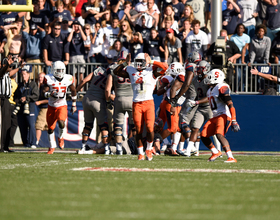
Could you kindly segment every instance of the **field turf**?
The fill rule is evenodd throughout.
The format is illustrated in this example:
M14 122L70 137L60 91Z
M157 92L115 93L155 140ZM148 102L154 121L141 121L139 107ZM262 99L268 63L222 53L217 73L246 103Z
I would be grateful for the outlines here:
M171 220L175 219L220 220L256 220L260 219L271 220L278 220L280 216L280 153L262 154L258 155L250 154L236 154L237 164L225 164L226 156L219 158L214 162L207 162L210 154L203 154L198 157L187 158L183 157L160 156L154 157L154 161L137 161L137 156L131 156L79 155L71 153L55 153L51 156L45 153L17 152L15 153L0 153L0 179L1 183L0 198L0 220L22 219L26 220L63 219L98 219L102 220L115 219L166 219ZM159 169L174 169L170 172L163 171L155 172L78 171L72 169L86 167L140 168ZM278 174L268 174L266 170L278 170ZM185 171L179 172L175 169L186 169ZM252 171L257 173L246 173Z

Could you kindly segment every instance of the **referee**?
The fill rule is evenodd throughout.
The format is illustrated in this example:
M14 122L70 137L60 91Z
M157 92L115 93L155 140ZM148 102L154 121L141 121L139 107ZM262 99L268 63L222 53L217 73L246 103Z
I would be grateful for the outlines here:
M7 57L9 58L4 58L1 63L0 70L0 123L0 128L1 126L0 135L1 145L0 152L13 152L13 151L9 149L9 144L8 131L11 125L11 115L9 99L11 95L12 90L11 89L11 81L10 76L15 75L20 68L22 67L14 69L9 72L10 68L9 68L12 63L14 62L11 56Z

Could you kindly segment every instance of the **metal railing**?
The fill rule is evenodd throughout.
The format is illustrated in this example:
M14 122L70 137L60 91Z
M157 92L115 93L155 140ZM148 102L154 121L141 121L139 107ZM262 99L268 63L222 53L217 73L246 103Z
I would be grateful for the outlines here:
M259 63L257 64L252 64L252 68L245 64L234 64L234 73L232 76L232 82L230 85L233 94L261 94L266 87L270 87L274 88L278 92L280 92L280 86L272 82L263 79L258 76L253 75L250 73L250 69L255 67L260 68L267 71L270 67L270 74L274 75L278 77L280 76L280 64L273 64L269 67L268 65ZM83 64L69 63L66 68L68 74L75 75L75 85L77 85L82 81L80 80L85 77L90 73L97 67L100 66L107 68L108 63L87 63ZM27 65L32 65L32 69L36 70L34 80L38 78L38 72L40 66L44 72L48 75L51 68L46 66L44 63L27 63ZM87 84L82 92L78 92L83 95L88 88L89 84ZM78 75L82 74L81 78ZM260 70L260 72L266 72ZM85 73L79 73L83 71Z
M258 76L252 75L250 72L251 68L257 68L261 69L258 71L265 73L271 72L269 73L278 77L279 77L280 73L280 65L278 64L271 64L271 66L270 66L266 64L254 63L250 68L248 65L244 64L234 64L234 73L232 77L232 83L230 86L232 90L233 93L240 94L262 94L263 91L268 87L276 89L276 91L280 91L279 89L279 85L276 84L268 80L264 80L264 79Z

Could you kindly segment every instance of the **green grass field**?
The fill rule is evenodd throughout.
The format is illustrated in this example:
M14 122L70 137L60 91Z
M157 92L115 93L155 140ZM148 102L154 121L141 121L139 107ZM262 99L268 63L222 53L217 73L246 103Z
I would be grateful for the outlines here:
M280 174L254 173L228 173L216 172L222 170L280 170L280 154L270 155L235 155L239 163L233 164L224 164L225 157L219 158L214 162L207 162L209 155L188 158L182 157L158 156L152 161L138 161L136 156L79 155L71 153L57 153L50 155L43 153L18 152L0 154L0 179L1 183L0 198L0 220L21 219L34 219L38 220L49 219L164 219L197 219L256 220L260 219L275 220L280 218ZM84 167L146 168L153 169L157 168L188 169L207 169L203 172L115 172L93 171L76 171L72 169Z

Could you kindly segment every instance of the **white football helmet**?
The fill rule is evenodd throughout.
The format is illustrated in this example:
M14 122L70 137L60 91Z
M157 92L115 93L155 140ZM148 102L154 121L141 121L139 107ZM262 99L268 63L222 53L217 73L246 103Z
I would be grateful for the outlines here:
M181 63L177 62L172 62L174 63L171 63L167 70L167 74L173 77L176 77L180 72L184 72L185 70Z
M225 76L224 72L218 69L215 69L211 70L211 71L207 73L207 77L205 79L205 83L207 83L209 85L215 84L222 83L224 82Z
M141 53L137 54L137 55L134 60L134 67L137 69L145 69L146 67L146 62L145 55L144 53Z
M63 79L65 72L66 74L66 69L65 64L61 61L57 61L53 63L52 68L52 73L54 76L55 77L59 79Z

